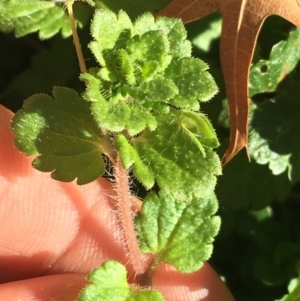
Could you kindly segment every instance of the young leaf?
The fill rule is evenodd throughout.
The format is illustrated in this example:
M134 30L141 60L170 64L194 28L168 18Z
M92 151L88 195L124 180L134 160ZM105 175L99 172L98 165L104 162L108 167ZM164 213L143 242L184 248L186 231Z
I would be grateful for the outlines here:
M105 142L101 132L94 121L90 113L89 104L79 97L77 93L70 89L59 87L55 87L53 90L54 99L47 95L34 95L27 99L24 103L23 109L17 112L13 119L12 126L13 130L17 136L15 143L19 150L25 152L27 155L40 154L33 162L33 166L39 170L48 172L53 171L51 175L54 179L67 182L72 181L77 178L77 184L85 184L94 180L104 173L105 167L102 156L106 149Z
M147 188L151 188L149 184L153 183L153 176L162 190L179 200L188 201L193 198L205 197L209 195L213 192L216 182L216 176L222 173L219 159L212 149L201 144L201 139L195 135L193 139L183 131L175 116L169 115L157 116L158 124L157 129L153 132L146 130L138 137L131 140L131 144L126 138L117 140L116 147L120 154L122 164L125 168L129 168L132 164L136 164L134 171L135 175ZM203 134L207 130L206 123L203 129L201 123L197 125ZM144 171L147 171L147 176L143 178ZM199 150L199 143L204 153ZM194 142L197 138L198 144Z
M123 265L116 261L107 261L102 264L100 268L96 269L89 274L87 278L93 284L89 284L81 293L79 297L78 301L99 301L97 300L106 301L152 301L164 301L164 299L158 291L152 290L144 290L138 287L129 285L127 281L127 273L126 269Z
M203 261L208 260L212 252L212 242L219 230L220 224L220 218L216 216L212 216L216 213L218 206L217 199L213 194L204 198L194 199L189 203L179 202L170 195L161 191L159 194L151 193L147 196L143 202L141 214L138 214L135 220L135 224L140 243L140 248L143 253L154 253L158 261L171 264L177 268L180 272L189 273L196 271L202 266Z
M126 129L131 136L138 134L147 127L152 131L156 129L157 123L155 113L164 114L169 112L170 105L189 110L199 110L199 101L205 101L212 97L217 91L217 87L211 75L207 72L208 66L203 61L189 57L182 57L183 55L190 56L190 43L186 41L186 32L181 21L173 19L161 18L156 20L148 13L141 16L132 24L125 12L120 12L118 16L108 10L101 10L96 13L91 29L94 40L90 45L91 49L98 61L104 67L100 69L94 68L81 77L87 84L85 98L92 103L92 112L99 126L115 133ZM111 34L111 25L113 21L116 25L115 32Z
M86 99L92 102L91 105L91 110L95 119L99 126L110 131L115 132L121 131L125 128L127 129L130 135L135 135L141 132L147 126L152 130L156 129L157 124L156 120L149 111L140 106L137 106L130 102L125 102L120 96L114 100L110 99L108 102L104 97L110 90L104 90L101 80L88 72L80 77L88 83L86 91L84 95ZM101 90L106 92L102 93L101 94Z
M190 57L191 55L192 47L190 41L187 40L187 33L185 28L183 24L179 19L173 18L160 17L156 19L154 19L153 15L149 13L145 13L137 18L134 24L133 33L140 36L149 31L160 31L164 33L167 37L170 45L169 50L172 57L179 59L183 57Z
M115 48L116 44L120 45L119 48L126 43L126 40L132 36L132 24L130 19L126 13L122 11L120 11L118 16L114 13L108 10L98 10L95 14L92 22L91 29L91 34L95 41L91 42L89 46L98 61L104 67L106 64L102 51L106 50L110 50L112 53ZM111 25L114 24L114 26Z
M166 77L172 79L178 88L178 94L173 97L169 102L176 107L180 107L186 109L195 110L199 110L199 105L198 101L208 101L211 97L217 93L218 89L211 75L207 72L208 68L208 65L199 59L187 57L181 59L177 61L173 61L167 69L165 73ZM201 80L198 79L201 74Z
M8 32L15 31L15 35L18 37L38 31L40 39L48 39L60 31L63 37L67 37L72 34L68 17L63 8L56 5L54 1L26 0L21 1L5 0L0 4L0 31L7 33ZM84 11L87 9L84 6L80 5L80 9Z

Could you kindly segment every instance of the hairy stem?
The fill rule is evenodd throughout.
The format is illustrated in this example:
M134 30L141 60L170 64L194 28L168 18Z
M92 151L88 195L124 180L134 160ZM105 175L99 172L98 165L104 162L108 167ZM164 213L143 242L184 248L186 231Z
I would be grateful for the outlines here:
M147 287L151 287L152 285L152 280L155 273L157 269L161 264L160 258L158 256L154 256L151 261L150 264L147 269L143 274L138 275L138 281L141 286Z
M82 51L78 35L76 29L74 18L73 10L73 6L74 0L68 0L67 3L67 8L72 31L73 38L76 51L79 63L81 73L85 73L86 71L86 67Z
M141 274L145 272L145 268L139 248L138 243L134 229L134 225L133 220L134 217L131 208L131 200L132 196L129 189L128 175L127 171L123 168L119 159L119 157L114 165L115 175L115 187L117 195L117 208L120 222L126 245L130 260L136 273Z

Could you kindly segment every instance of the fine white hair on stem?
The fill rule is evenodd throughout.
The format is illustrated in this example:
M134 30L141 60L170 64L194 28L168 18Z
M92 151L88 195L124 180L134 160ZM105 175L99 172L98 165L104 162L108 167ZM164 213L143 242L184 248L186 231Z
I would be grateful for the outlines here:
M132 196L129 188L128 173L123 167L119 158L114 166L115 176L115 190L117 197L116 205L118 212L118 216L120 223L121 228L124 234L124 240L126 245L128 256L132 265L136 274L141 274L145 272L145 266L140 252L139 247L134 228L134 215L131 209L131 200Z

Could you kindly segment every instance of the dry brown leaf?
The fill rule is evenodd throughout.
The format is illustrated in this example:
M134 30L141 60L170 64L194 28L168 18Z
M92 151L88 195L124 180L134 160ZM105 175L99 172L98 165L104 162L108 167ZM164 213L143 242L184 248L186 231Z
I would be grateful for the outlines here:
M222 160L224 164L234 157L242 148L247 147L248 139L248 121L249 109L248 82L249 70L258 34L263 23L266 18L271 15L279 15L300 28L300 0L175 0L157 14L172 17L178 17L182 19L184 23L188 23L215 12L221 12L223 21L220 49L221 63L225 81L227 97L229 104L230 128L230 144Z

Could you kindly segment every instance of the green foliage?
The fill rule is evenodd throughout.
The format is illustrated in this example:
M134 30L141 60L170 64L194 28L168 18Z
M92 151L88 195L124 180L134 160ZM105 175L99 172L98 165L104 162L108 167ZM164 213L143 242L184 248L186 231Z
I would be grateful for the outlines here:
M81 99L75 91L66 88L56 87L53 90L54 100L50 96L39 94L28 98L24 103L23 110L19 111L15 116L12 125L14 132L18 137L15 141L17 147L28 155L41 154L33 162L33 166L40 171L53 171L51 175L54 179L67 182L72 181L77 178L77 184L85 184L94 180L105 172L105 166L101 154L105 152L105 140L101 132L91 117L88 104Z
M217 209L217 203L213 193L217 177L221 172L220 160L212 149L218 146L218 139L210 122L206 116L195 111L199 109L199 101L206 101L217 92L217 87L212 77L208 72L208 65L199 59L191 58L191 45L186 39L186 32L181 22L176 19L161 18L156 20L148 13L140 16L133 24L125 12L121 11L118 16L109 10L101 10L96 12L91 28L93 40L89 45L96 59L103 67L94 67L80 77L86 86L83 99L73 90L56 86L53 91L53 98L43 94L37 94L30 97L24 102L23 109L17 112L13 119L12 128L17 137L15 143L17 147L28 155L38 155L33 162L33 166L41 171L52 172L52 178L62 181L72 181L77 178L77 184L87 184L105 173L104 154L114 165L117 155L114 148L118 151L124 168L129 169L133 166L134 175L148 189L152 188L156 182L160 188L159 197L155 200L154 193L146 199L144 206L144 214L136 219L142 251L146 241L151 237L149 220L158 219L171 226L165 236L164 244L155 249L143 250L157 255L160 261L172 264L183 272L193 272L200 268L204 260L208 259L212 252L212 242L219 229L220 219L213 216ZM126 280L126 269L121 264L111 261L91 273L88 279L93 282L82 293L78 300L110 300L163 300L160 294L155 291L142 291L129 285ZM182 248L184 241L188 241L190 249ZM159 205L168 208L163 216ZM155 204L156 210L147 210ZM157 227L155 231L165 230Z
M253 109L251 127L254 131L250 138L249 150L253 157L258 163L263 164L268 163L270 168L274 174L278 174L288 169L289 178L294 182L300 179L300 159L299 155L300 151L299 147L300 143L299 138L295 134L300 127L298 115L299 107L299 99L297 90L299 79L299 73L295 68L300 58L298 49L300 36L300 31L299 29L292 32L287 41L282 41L273 48L268 61L262 60L255 64L251 69L250 94L254 95L259 93L274 92L276 91L276 95L270 99L266 99L261 103L254 105Z
M284 296L282 299L278 300L279 301L296 301L300 299L300 284L298 279L292 279L292 280L289 285L288 290L289 290L289 294Z
M196 270L210 253L212 235L208 237L208 242L190 238L184 228L179 236L193 260L189 261L182 254L182 261L175 259L180 253L179 245L169 244L173 237L168 235L175 225L180 230L184 223L179 212L189 212L188 228L194 213L196 226L201 217L205 217L213 232L217 230L220 218L205 214L203 208L216 210L213 194L217 178L221 171L219 159L213 150L218 144L217 136L222 146L218 154L223 155L229 134L218 124L217 118L221 110L221 101L226 97L219 60L218 40L222 19L216 14L187 25L187 32L178 20L161 18L156 20L149 14L141 15L144 11L156 11L169 1L117 0L96 0L96 7L110 7L114 12L123 9L117 16L110 11L99 11L92 24L91 54L84 48L91 40L87 25L92 11L85 3L74 3L77 26L87 26L79 32L86 62L91 69L78 80L78 68L71 39L61 40L60 35L41 43L34 34L18 41L10 35L0 34L1 88L0 102L15 109L27 97L23 110L16 115L13 126L18 138L18 147L29 154L40 154L35 163L61 180L68 181L76 178L82 184L93 180L104 173L103 153L112 159L111 149L116 148L125 169L132 169L135 176L147 190L155 187L157 193L151 192L144 203L143 214L137 217L137 229L143 248L164 262L171 262L182 271ZM221 273L237 300L250 301L299 300L299 283L287 290L288 282L297 278L300 249L299 206L299 116L299 30L290 31L290 25L280 18L269 17L262 29L250 74L250 95L254 102L251 106L249 148L251 164L242 152L224 168L224 175L218 179L216 194L220 204L218 213L222 220L220 235L216 237L211 263ZM62 3L55 4L50 1L15 1L1 0L0 5L0 32L14 32L18 36L34 31L44 40L60 31L64 37L70 35L69 21ZM119 295L121 300L161 300L161 296L152 290L147 297L126 281L126 270L119 264L114 262L105 264L90 276L91 285L81 295L85 300L112 299ZM68 86L81 93L86 103L72 90L57 88L67 98L52 97L35 93L50 93L52 86ZM218 90L208 71L208 65L221 91L210 102L206 103ZM96 157L99 163L89 165L86 161L79 161L77 148L90 163ZM221 120L229 125L226 105ZM59 157L64 150L70 151L71 157ZM169 232L165 232L158 226L161 219ZM107 280L116 279L116 287L111 287ZM141 16L133 23L127 16ZM191 44L187 39L187 34L193 44L193 59L191 55ZM202 111L209 117L198 112L200 99ZM201 245L194 253L190 250L197 245ZM209 119L218 131L216 136ZM22 130L17 127L18 122L25 126ZM61 133L67 133L66 140L62 139ZM76 129L70 128L70 123L76 124ZM85 170L86 166L91 166L90 173ZM86 156L91 149L94 156ZM135 192L143 190L138 185ZM58 112L64 105L66 110Z
M71 30L68 17L63 8L63 6L59 7L52 1L28 0L19 1L13 0L1 0L0 5L0 31L7 33L15 30L15 36L20 37L38 31L40 39L47 39L60 32L64 38L71 35ZM84 6L79 4L80 18L78 25L82 26L84 21L87 19L88 10Z
M97 300L110 301L112 300L117 301L162 301L164 300L160 293L154 290L142 290L142 288L137 287L133 285L129 285L127 281L127 271L123 265L116 261L107 261L102 264L101 267L95 270L91 273L87 277L92 283L85 288L80 295L78 301L99 301Z
M162 192L158 194L153 193L149 194L145 199L142 206L142 213L137 216L135 220L136 230L139 238L141 251L144 253L150 253L154 254L157 262L171 264L184 273L190 273L199 269L202 265L203 261L206 261L211 255L213 238L218 232L220 224L220 217L213 216L217 210L217 201L214 195L200 199L195 199L189 204L178 201L169 195Z
M170 105L187 110L199 110L199 101L208 101L217 91L217 87L211 75L207 72L208 66L202 61L191 57L191 45L186 39L186 32L181 22L175 19L159 18L155 21L153 16L148 13L140 16L133 24L126 13L121 11L117 17L113 12L101 10L96 13L92 23L91 30L94 41L89 45L98 62L102 65L101 69L95 68L88 73L83 75L82 79L88 82L85 98L92 103L92 113L100 126L110 131L118 132L126 129L131 136L138 134L147 127L152 131L156 129L157 124L156 117L152 112L161 114L169 112Z
M120 153L122 163L126 169L134 163L134 172L137 179L143 183L146 188L150 188L154 183L154 178L162 190L179 200L188 201L194 198L205 197L211 195L214 189L216 182L216 175L221 174L220 160L210 147L202 146L201 140L191 132L187 135L185 130L182 130L181 119L176 115L158 116L158 126L156 130L152 132L146 129L143 134L128 142L124 136L118 138L116 146ZM191 119L198 122L196 129L202 127L204 122L204 131L208 138L213 136L206 126L207 119ZM146 181L141 176L137 170L136 165L141 166L143 171L147 174ZM185 111L181 117L182 119L185 115ZM201 145L201 152L199 149L199 145ZM205 118L204 115L198 118Z

